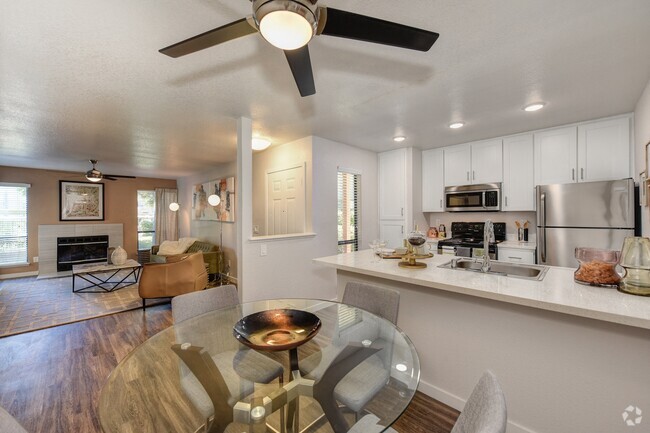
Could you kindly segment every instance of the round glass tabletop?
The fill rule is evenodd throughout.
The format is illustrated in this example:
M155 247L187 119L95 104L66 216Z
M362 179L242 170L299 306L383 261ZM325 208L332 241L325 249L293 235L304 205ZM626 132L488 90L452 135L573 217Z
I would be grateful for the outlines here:
M161 331L128 354L112 372L101 392L99 407L100 424L104 433L171 433L204 431L215 432L273 431L280 432L382 432L393 423L407 407L418 386L420 369L416 351L408 337L392 323L361 309L329 301L301 299L283 299L247 303L203 314ZM239 320L251 314L273 309L290 309L311 312L320 319L321 327L312 339L291 351L256 351L241 344L233 334L233 328Z

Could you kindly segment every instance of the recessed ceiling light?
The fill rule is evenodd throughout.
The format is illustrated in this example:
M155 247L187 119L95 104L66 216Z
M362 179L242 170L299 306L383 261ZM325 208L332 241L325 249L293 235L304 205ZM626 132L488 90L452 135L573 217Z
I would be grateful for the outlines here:
M453 129L457 129L462 127L466 124L463 122L456 122L449 124L449 128Z
M524 111L531 112L537 111L541 109L545 106L545 103L538 102L538 103L529 104L523 108Z
M392 139L396 142L401 142L405 141L406 137L404 136L396 136Z
M263 150L270 146L271 142L269 140L261 138L253 138L252 141L252 149L255 150Z

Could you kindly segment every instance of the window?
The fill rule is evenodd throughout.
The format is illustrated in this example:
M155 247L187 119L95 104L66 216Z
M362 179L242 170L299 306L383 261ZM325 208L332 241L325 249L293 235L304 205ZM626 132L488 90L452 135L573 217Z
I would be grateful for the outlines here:
M360 175L339 170L338 175L338 252L342 253L358 251L359 233L359 191Z
M13 265L28 264L28 258L27 247L28 243L27 220L27 190L30 185L24 184L16 184L0 183L0 266L5 265Z
M155 191L143 190L137 191L138 245L138 251L149 250L155 243Z

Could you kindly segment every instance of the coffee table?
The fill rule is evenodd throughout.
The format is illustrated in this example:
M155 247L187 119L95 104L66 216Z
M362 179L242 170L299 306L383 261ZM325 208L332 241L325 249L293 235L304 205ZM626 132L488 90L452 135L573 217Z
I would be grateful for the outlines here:
M75 293L100 293L111 292L137 283L141 271L142 265L133 259L128 259L124 264L120 265L104 263L98 263L74 265L72 271L72 291ZM91 284L91 285L81 288L75 290L75 278L79 278ZM125 275L117 275L123 270L128 270Z

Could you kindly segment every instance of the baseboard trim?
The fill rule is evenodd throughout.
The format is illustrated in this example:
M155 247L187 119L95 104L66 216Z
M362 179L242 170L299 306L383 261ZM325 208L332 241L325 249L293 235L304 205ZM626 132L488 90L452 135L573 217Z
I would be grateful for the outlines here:
M421 380L417 390L461 412L466 402L467 401L455 395L425 381ZM536 433L535 431L525 427L511 420L508 420L507 433Z
M36 276L38 275L38 271L29 271L29 272L7 274L4 274L0 275L0 280L9 279L21 278L23 277Z

